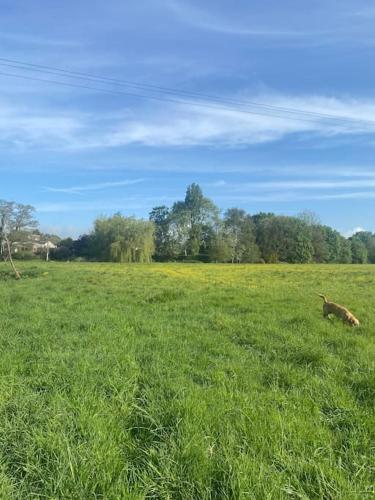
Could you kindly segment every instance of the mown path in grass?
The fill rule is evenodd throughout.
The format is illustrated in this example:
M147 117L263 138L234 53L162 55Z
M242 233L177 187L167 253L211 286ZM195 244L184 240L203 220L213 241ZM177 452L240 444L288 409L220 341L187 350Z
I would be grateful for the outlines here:
M0 265L0 499L46 498L51 499L268 499L360 499L372 497L375 481L375 341L375 266L255 266L158 264L148 265L122 265L75 263L21 263L24 279L18 282L10 279L5 265ZM363 324L354 330L335 320L324 320L318 291L350 307Z

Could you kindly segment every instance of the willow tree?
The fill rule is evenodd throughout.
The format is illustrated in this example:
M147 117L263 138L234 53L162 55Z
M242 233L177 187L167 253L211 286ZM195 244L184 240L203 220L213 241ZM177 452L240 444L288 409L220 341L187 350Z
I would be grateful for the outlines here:
M96 245L99 250L100 258L107 260L124 263L131 262L151 262L153 254L155 250L154 239L154 223L131 217L126 217L116 213L113 217L103 217L96 220L94 227L94 237L96 241Z

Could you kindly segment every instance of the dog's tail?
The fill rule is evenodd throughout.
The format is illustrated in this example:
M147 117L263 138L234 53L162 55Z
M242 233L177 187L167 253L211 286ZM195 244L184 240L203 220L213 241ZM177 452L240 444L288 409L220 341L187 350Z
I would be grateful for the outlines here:
M321 294L318 294L324 301L326 304L328 301L325 295Z

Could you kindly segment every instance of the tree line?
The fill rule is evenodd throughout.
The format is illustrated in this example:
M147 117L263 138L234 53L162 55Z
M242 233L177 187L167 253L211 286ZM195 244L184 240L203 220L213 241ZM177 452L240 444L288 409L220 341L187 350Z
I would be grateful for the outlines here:
M162 205L152 209L147 220L124 216L118 213L110 217L101 217L96 220L92 231L75 240L68 238L60 241L57 248L52 252L51 257L62 260L79 259L120 262L183 261L221 262L226 263L275 263L279 262L292 263L375 263L375 233L361 231L349 238L343 237L339 232L321 223L312 213L305 212L295 217L263 212L251 215L238 208L228 208L221 217L219 208L209 198L205 197L199 185L194 183L187 187L185 198L176 202L170 207Z

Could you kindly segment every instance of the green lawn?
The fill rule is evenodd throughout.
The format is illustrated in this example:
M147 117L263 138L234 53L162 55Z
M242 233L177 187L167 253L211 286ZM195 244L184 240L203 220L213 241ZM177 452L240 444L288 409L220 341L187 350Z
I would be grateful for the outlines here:
M19 265L25 276L20 282L11 279L4 264L0 265L0 499L107 499L361 499L375 496L375 471L375 266L207 265L156 264L150 265L128 265L30 262ZM355 329L322 317L322 301L315 293L321 292L351 308L363 324Z

